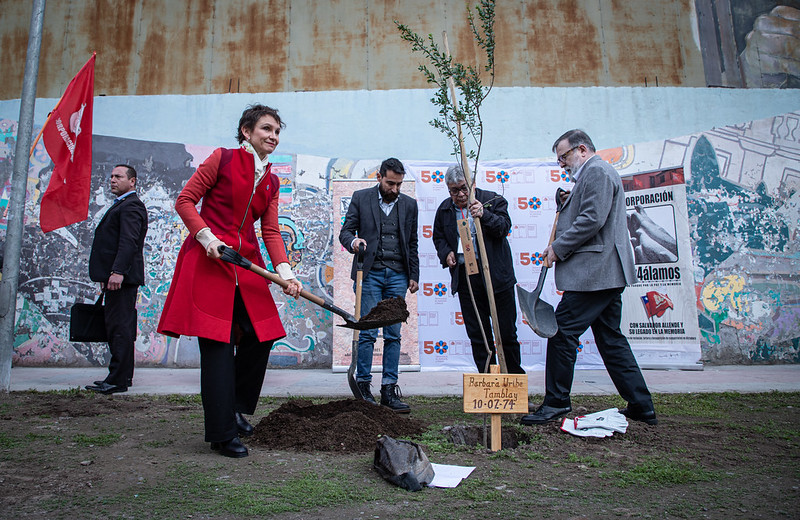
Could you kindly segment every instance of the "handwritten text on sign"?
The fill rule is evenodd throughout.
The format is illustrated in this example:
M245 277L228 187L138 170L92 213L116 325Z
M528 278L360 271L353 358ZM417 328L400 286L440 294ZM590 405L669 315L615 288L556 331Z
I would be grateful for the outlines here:
M463 374L463 412L468 413L528 413L528 379L526 374Z

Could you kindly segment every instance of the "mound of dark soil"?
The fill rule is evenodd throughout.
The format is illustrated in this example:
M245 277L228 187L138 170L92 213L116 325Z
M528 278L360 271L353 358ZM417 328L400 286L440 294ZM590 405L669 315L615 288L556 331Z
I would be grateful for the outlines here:
M308 400L289 400L264 418L255 426L253 438L249 441L272 449L288 449L300 451L361 452L374 451L378 436L386 435L396 438L404 438L420 434L425 430L426 425L421 421L397 414L385 407L373 405L362 400L349 399L330 402L316 405Z
M398 322L406 322L410 314L407 308L405 300L401 297L393 297L379 301L377 305L370 310L369 313L361 318L358 323L362 326L366 324L378 324Z

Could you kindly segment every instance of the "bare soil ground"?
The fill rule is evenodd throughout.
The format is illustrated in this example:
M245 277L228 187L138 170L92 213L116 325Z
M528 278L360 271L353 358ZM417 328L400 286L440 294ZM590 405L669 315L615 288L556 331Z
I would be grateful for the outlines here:
M263 399L255 416L256 434L246 440L251 456L235 460L218 456L203 440L202 408L198 396L100 396L77 390L57 393L17 392L0 396L0 518L112 519L149 518L409 519L504 518L797 518L800 494L800 393L657 395L658 427L631 421L626 433L603 439L574 437L560 430L557 423L532 428L517 425L517 416L503 416L505 450L495 453L483 448L485 416L464 414L456 398L409 398L411 417L395 415L386 409L353 401ZM381 434L418 441L432 462L476 467L475 471L456 488L408 492L381 479L371 467L375 440ZM618 397L574 396L572 416L625 405Z

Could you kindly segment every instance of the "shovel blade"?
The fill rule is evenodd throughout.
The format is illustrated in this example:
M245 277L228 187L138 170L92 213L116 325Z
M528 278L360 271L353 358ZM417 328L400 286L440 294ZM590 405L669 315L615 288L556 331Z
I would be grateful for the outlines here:
M396 319L386 320L368 320L350 321L346 320L344 324L340 324L339 326L355 330L365 330L381 328L406 321L404 318L397 318Z
M528 324L537 335L544 338L549 338L554 336L558 329L554 308L550 304L539 298L541 292L537 291L528 292L517 284L517 296L521 311Z

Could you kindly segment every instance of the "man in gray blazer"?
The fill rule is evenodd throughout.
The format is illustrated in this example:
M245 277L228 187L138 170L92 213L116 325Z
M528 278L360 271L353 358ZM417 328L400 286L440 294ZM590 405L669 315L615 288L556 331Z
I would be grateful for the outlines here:
M413 293L418 290L419 272L418 237L417 233L418 209L416 200L399 192L406 172L402 164L397 158L389 158L382 162L377 175L378 185L357 191L352 196L339 237L340 244L354 254L362 244L365 248L363 263L364 277L362 286L361 315L365 315L381 300L393 297L404 297L407 291ZM410 407L400 399L397 386L401 345L400 337L401 327L400 323L383 328L384 344L382 361L381 404L399 413L410 413ZM358 358L356 367L356 382L364 400L377 404L370 390L373 353L378 329L360 331L358 341ZM354 259L350 278L356 279L356 257Z
M637 282L627 227L625 196L619 175L615 169L595 154L595 147L587 134L580 130L570 130L557 139L553 147L560 164L576 184L563 202L556 228L555 240L543 251L544 265L548 267L555 263L555 279L557 288L564 293L555 313L559 331L548 340L546 360L546 382L544 403L533 413L523 416L520 423L527 425L542 424L560 418L571 411L570 395L580 335L591 327L600 354L608 372L619 393L629 405L620 412L629 418L653 425L657 423L651 396L628 342L620 329L622 304L621 295L626 286Z

